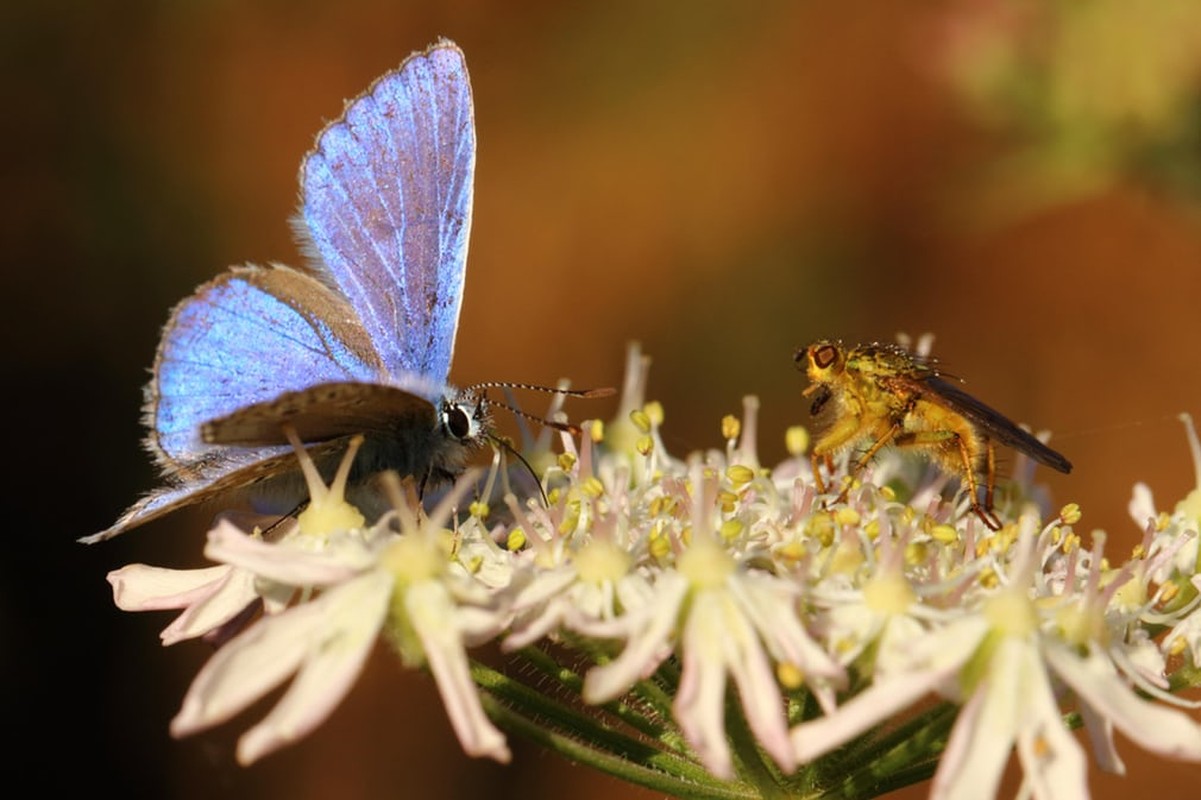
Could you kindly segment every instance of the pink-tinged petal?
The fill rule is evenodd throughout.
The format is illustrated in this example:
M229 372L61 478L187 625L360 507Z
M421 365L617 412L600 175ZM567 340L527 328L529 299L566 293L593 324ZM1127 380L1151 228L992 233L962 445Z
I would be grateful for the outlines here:
M1072 798L1089 798L1087 764L1082 750L1064 722L1041 664L1035 663L1028 674L1036 672L1041 680L1032 680L1027 684L1028 692L1021 700L1026 717L1017 738L1017 749L1024 773L1024 781L1034 797L1040 800L1068 800Z
M118 608L128 611L158 610L184 608L211 594L232 568L224 565L202 569L180 570L153 567L142 564L133 564L108 573L107 580L113 586L114 602Z
M1082 658L1064 648L1050 647L1043 655L1059 677L1085 702L1099 714L1111 720L1118 730L1144 748L1160 755L1183 760L1201 761L1201 727L1181 711L1141 699L1117 673L1109 660L1094 652Z
M507 652L513 652L541 639L560 626L570 607L570 602L559 597L547 602L536 616L525 617L505 638L502 644L502 649Z
M237 755L239 763L246 765L305 736L324 721L345 696L357 678L375 642L387 610L393 584L392 576L379 572L372 572L330 590L308 605L320 607L322 618L338 623L319 633L317 638L309 640L307 654L296 677L281 700L263 720L245 733L238 742Z
M286 542L266 542L259 538L247 535L231 523L223 520L209 532L205 555L210 559L243 568L265 579L294 586L322 586L340 583L371 566L372 556L365 547L341 548L335 552L327 551L312 552L288 546Z
M1012 750L1017 733L1024 683L1022 650L1029 649L1029 645L1016 638L1001 639L988 666L988 675L976 685L974 692L959 714L933 780L930 797L934 800L986 797L995 796L1002 772Z
M465 752L469 755L490 757L501 763L507 763L511 757L504 735L494 727L483 711L476 686L472 680L466 655L455 620L456 609L443 584L433 581L423 581L412 585L405 593L405 609L418 636L453 728Z
M255 575L240 569L229 569L212 594L189 606L159 635L164 646L204 635L216 629L237 616L258 598Z
M1113 734L1114 727L1111 720L1099 714L1089 704L1078 704L1078 710L1081 716L1099 767L1103 770L1115 774L1126 775L1126 767L1116 749Z
M171 733L177 737L182 737L225 721L280 684L296 671L328 623L326 610L315 600L273 616L265 617L226 643L203 667L191 685L180 710L171 723Z
M1128 512L1136 525L1140 529L1145 529L1149 521L1154 520L1157 515L1151 490L1146 484L1139 482L1134 486L1131 500L1128 505Z
M795 665L810 679L823 679L839 683L845 681L844 669L816 643L800 622L800 616L795 611L795 599L782 593L777 587L776 579L747 574L728 584L729 592L739 600L740 606L750 619L769 650L777 659Z
M569 566L562 566L551 569L537 571L536 576L515 593L511 604L515 611L521 612L548 602L565 590L578 580L578 574L574 568Z
M582 694L584 701L591 704L608 702L626 691L637 681L652 673L669 653L669 647L682 601L688 588L688 582L677 573L664 573L656 583L656 593L653 602L614 621L578 622L578 630L586 635L608 638L601 630L612 631L610 635L627 636L626 647L618 658L607 664L593 668L586 674ZM636 629L630 630L631 621L636 621Z
M726 674L726 659L721 646L725 632L721 630L724 616L713 592L700 592L694 597L687 624L681 635L682 676L672 710L685 738L710 773L722 779L733 779L733 768L724 726Z
M932 671L895 674L884 679L858 694L829 715L794 726L790 735L794 751L799 761L809 762L841 746L853 738L886 721L894 714L911 705L932 691L948 677L944 674Z
M786 773L794 771L796 764L784 711L784 702L779 690L774 671L756 632L748 625L740 610L728 609L724 615L725 637L720 629L706 632L725 645L727 667L736 684L742 708L748 723L758 742ZM722 617L714 613L713 620L720 624Z

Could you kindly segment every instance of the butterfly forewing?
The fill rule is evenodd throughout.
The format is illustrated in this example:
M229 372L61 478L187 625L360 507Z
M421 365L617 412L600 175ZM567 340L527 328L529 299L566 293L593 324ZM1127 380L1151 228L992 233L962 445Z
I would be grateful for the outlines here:
M199 438L200 424L250 404L266 401L286 391L338 380L373 381L382 378L382 363L346 301L314 278L285 267L244 267L227 273L204 285L175 309L160 343L154 376L148 391L147 423L152 429L147 441L165 468L174 469L209 456L213 449Z
M344 118L327 127L302 165L302 230L310 239L324 269L353 304L391 374L414 373L443 382L449 373L461 302L472 207L475 142L471 92L463 54L453 43L441 42L378 80L368 91L348 105Z

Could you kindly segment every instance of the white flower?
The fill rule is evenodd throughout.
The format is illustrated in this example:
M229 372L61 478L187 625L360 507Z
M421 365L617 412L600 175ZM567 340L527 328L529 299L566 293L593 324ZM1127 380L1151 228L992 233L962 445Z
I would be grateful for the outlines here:
M626 642L621 654L610 663L591 669L585 677L583 697L589 703L602 703L615 698L652 672L677 648L684 668L672 711L686 738L712 775L733 778L733 766L724 724L727 675L733 678L746 719L758 742L785 771L796 766L789 743L782 696L773 669L772 654L816 681L839 682L843 677L841 669L812 642L795 616L798 599L796 584L748 571L718 542L711 518L714 512L715 479L705 479L698 461L692 465L692 544L676 558L675 569L655 571L650 601L614 619L577 625L577 631L600 638L620 638Z
M343 500L345 481L357 444L356 439L330 488L325 487L304 450L295 442L312 498L293 531L274 544L244 533L226 520L210 531L206 555L221 565L204 571L174 572L133 566L116 574L113 582L122 604L140 607L188 607L182 619L194 617L206 623L187 626L188 632L218 624L267 587L274 596L301 597L300 603L271 610L221 647L198 674L170 728L176 737L192 734L227 720L291 678L287 691L271 712L238 739L238 760L246 765L302 737L324 721L351 688L381 632L387 631L411 664L428 663L461 743L468 753L508 761L509 753L503 735L485 718L468 667L464 646L494 636L504 616L490 607L491 593L450 560L442 544L443 527L472 480L466 477L427 519L418 522L405 505L370 528L362 527L363 517ZM402 532L392 530L398 515Z
M979 613L970 613L913 641L909 651L909 669L890 672L828 716L799 725L791 732L799 760L808 761L837 747L934 691L963 703L933 782L932 798L978 797L995 794L1002 769L1015 745L1028 789L1035 798L1087 797L1085 761L1081 749L1064 725L1059 699L1063 687L1072 690L1104 765L1122 769L1111 744L1112 726L1152 751L1178 758L1201 760L1201 728L1184 714L1143 700L1115 666L1126 651L1107 626L1106 606L1117 585L1101 593L1099 546L1082 577L1089 576L1084 591L1065 596L1043 595L1036 567L1044 561L1034 549L1052 547L1053 525L1036 538L1033 518L1026 517L1016 537L1008 579L998 590L983 597Z

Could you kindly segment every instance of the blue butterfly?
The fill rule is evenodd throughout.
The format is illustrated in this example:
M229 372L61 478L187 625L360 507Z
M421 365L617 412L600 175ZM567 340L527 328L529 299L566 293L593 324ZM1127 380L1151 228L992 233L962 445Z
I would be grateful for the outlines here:
M351 435L366 435L351 479L391 469L424 481L452 478L461 472L472 450L488 439L491 428L484 397L476 390L457 390L447 384L462 299L471 218L476 145L471 91L463 52L449 40L441 40L377 80L320 133L300 169L301 208L293 224L315 266L306 272L280 265L236 267L204 285L175 308L162 334L152 380L145 390L146 445L161 468L165 485L140 499L108 529L80 541L99 542L188 505L254 486L296 495L302 487L281 423L290 423L316 461L328 470L341 458Z

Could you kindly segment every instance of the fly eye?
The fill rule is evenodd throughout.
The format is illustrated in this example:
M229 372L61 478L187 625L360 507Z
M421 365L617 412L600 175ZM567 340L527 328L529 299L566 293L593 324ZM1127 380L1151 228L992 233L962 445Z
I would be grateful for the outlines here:
M830 345L823 345L814 351L812 357L815 365L821 369L825 369L831 366L837 359L837 349Z
M465 410L460 405L451 405L446 408L444 412L444 425L452 437L458 440L464 439L469 435L471 428L470 418Z

